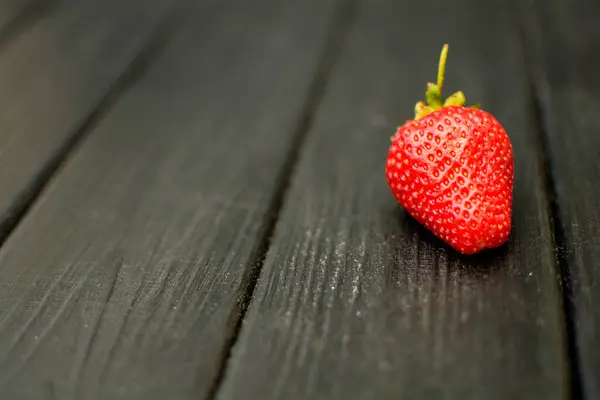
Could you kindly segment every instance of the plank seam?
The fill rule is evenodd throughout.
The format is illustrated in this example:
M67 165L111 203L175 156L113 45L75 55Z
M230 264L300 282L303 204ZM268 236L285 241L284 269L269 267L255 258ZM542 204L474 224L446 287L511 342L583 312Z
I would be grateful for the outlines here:
M562 303L568 355L569 359L571 394L571 399L582 399L582 378L580 368L580 363L576 340L577 336L575 324L575 315L576 311L573 299L571 269L567 254L565 234L560 216L560 207L558 203L556 189L546 139L538 138L542 149L542 161L545 178L545 188L548 195L548 207L550 215L550 222L552 229L553 249L557 274L557 284L562 297ZM536 126L543 127L544 114L540 101L535 93L531 93L531 102ZM538 136L544 136L545 128L540 128Z
M60 171L67 162L70 155L74 154L78 147L118 102L121 97L134 86L145 73L164 47L171 35L173 28L173 14L169 14L163 19L149 36L139 51L88 115L83 120L70 136L69 135L45 164L40 169L17 197L5 214L0 217L0 248L4 244L26 215L40 197L51 181Z
M528 80L529 105L533 115L534 128L536 132L537 145L541 153L540 157L544 176L544 186L547 197L549 215L555 260L555 269L557 286L561 297L561 303L564 319L565 338L568 361L568 370L570 386L569 398L580 399L584 398L583 385L577 341L577 331L575 323L576 306L573 301L571 267L568 259L566 238L561 217L561 213L553 171L550 147L547 137L547 133L550 128L549 119L549 110L546 109L542 95L544 91L540 80L545 79L546 73L543 66L531 55L537 47L531 42L532 38L526 27L532 25L526 15L527 22L520 18L518 30L522 45L521 50L525 60L526 75Z
M301 155L306 139L314 121L315 116L324 96L329 79L337 61L345 40L356 18L359 0L339 0L331 22L326 34L325 44L317 64L313 78L309 86L292 139L285 162L278 175L276 187L270 201L269 210L259 235L260 240L251 257L242 280L240 287L243 292L237 306L233 311L228 322L228 336L213 384L209 389L207 399L215 399L225 378L228 366L231 359L233 348L239 338L246 315L254 296L257 284L275 231L278 219L283 207L288 189L290 188L295 168Z

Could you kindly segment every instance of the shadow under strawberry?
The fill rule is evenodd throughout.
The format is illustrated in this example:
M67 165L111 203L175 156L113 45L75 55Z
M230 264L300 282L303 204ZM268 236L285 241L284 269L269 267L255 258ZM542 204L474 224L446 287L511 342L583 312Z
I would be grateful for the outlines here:
M416 234L419 241L428 243L434 248L441 249L446 252L451 263L458 262L466 267L477 270L485 270L490 271L501 267L510 255L510 242L496 248L487 249L473 255L465 255L460 253L447 244L422 225L408 213L400 207L397 212L398 219L402 221L409 232Z

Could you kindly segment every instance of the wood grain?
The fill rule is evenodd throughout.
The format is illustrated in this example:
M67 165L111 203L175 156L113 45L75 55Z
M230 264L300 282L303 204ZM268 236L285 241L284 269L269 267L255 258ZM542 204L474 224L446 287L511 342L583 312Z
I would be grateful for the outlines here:
M81 134L81 129L144 47L164 15L166 0L138 1L120 1L68 0L58 4L31 27L4 44L0 56L0 241L4 240L29 204Z
M363 0L355 27L346 44L300 158L260 279L218 399L450 399L565 398L569 389L560 300L557 287L548 204L540 151L518 30L505 2L463 0L458 2ZM438 54L444 41L450 44L446 93L462 88L471 102L480 102L504 124L512 140L516 159L514 227L508 246L472 257L460 257L409 219L395 202L385 182L384 167L390 138L396 127L410 117L415 102L424 95L425 83L435 79Z
M600 121L597 114L600 109L600 55L600 26L597 21L600 14L600 6L597 2L585 0L574 2L558 0L529 3L527 26L531 41L531 62L533 75L536 80L548 149L548 157L556 199L557 232L562 246L560 253L563 269L563 283L573 336L572 357L574 362L573 371L581 379L579 393L590 399L600 398L600 307L600 266L598 262L600 255L600 186L597 181L600 174L599 150L600 146Z
M244 294L270 215L270 206L292 143L300 115L321 54L335 5L333 1L259 1L214 2L182 10L189 17L175 21L178 28L169 44L132 89L128 90L84 141L0 251L0 393L2 398L114 399L195 399L207 397L220 368L236 323Z

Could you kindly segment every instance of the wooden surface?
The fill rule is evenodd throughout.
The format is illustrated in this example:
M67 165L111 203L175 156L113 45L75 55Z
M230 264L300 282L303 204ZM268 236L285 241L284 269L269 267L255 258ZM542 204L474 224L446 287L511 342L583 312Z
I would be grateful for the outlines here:
M562 346L560 302L556 287L550 228L535 125L532 117L523 52L509 14L497 2L491 14L477 1L462 1L466 8L458 10L441 2L391 2L378 0L365 3L350 35L308 137L252 302L219 399L270 398L300 399L393 398L417 399L464 398L508 399L527 392L544 399L563 398L566 387L565 354ZM448 66L448 93L459 84L473 102L481 102L507 128L516 152L515 206L513 235L507 248L476 257L459 257L428 235L403 213L388 192L382 167L389 144L389 135L404 115L398 110L410 110L427 81L435 78L440 36L451 44ZM436 34L422 35L419 49L411 48L413 25ZM414 62L405 62L408 48Z
M258 7L238 4L234 13L223 4L204 7L200 13L175 21L179 29L138 82L124 94L71 157L0 252L0 388L4 398L17 396L41 398L48 390L58 399L104 398L175 399L209 395L232 334L269 218L267 214L294 138L295 129L319 60L333 7L332 1L297 2L285 5L266 0ZM258 19L262 27L253 30ZM285 83L271 86L273 80Z
M600 221L600 185L598 181L600 174L600 121L598 114L600 107L600 76L598 72L600 63L600 26L596 22L600 12L600 6L597 2L585 0L572 3L554 0L549 2L535 2L529 10L529 26L532 59L541 107L554 195L562 274L562 283L566 291L567 318L571 324L569 345L574 356L573 372L577 377L577 393L592 400L600 397L600 306Z
M56 4L56 0L3 0L0 4L0 45L9 41L16 35L24 29L28 28Z
M598 259L600 251L599 173L600 124L594 118L600 108L599 6L591 0L394 1L390 0L202 0L6 0L0 6L0 399L479 399L535 399L600 398ZM515 153L514 227L508 245L469 258L457 255L405 214L386 187L384 165L390 137L423 95L426 82L435 79L437 59L442 43L450 43L446 92L460 89L499 119L510 135Z
M111 90L119 90L116 84L143 48L164 16L165 7L160 0L127 2L126 7L121 1L69 0L42 14L39 20L28 29L20 32L0 49L0 123L2 127L0 138L0 240L3 240L75 143L83 134L82 127L86 126ZM138 11L143 2L144 12Z

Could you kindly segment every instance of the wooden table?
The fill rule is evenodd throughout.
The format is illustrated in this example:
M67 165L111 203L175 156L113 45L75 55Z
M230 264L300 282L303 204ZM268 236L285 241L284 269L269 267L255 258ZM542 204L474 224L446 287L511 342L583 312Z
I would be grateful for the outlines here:
M244 399L600 399L600 4L592 0L221 0L5 0L0 6L0 399ZM499 119L510 135L515 153L514 221L511 238L503 248L470 257L458 255L407 216L393 198L385 182L384 165L391 134L410 116L428 81L434 80L441 44L450 43L446 90L460 89Z

